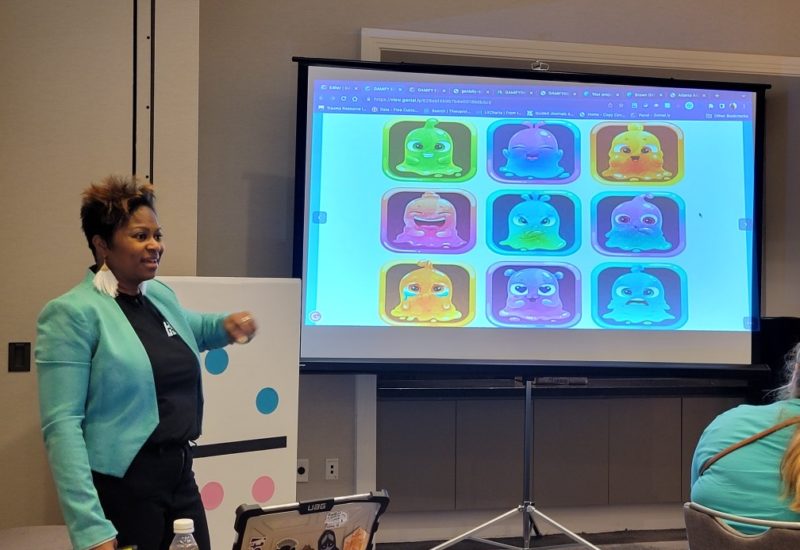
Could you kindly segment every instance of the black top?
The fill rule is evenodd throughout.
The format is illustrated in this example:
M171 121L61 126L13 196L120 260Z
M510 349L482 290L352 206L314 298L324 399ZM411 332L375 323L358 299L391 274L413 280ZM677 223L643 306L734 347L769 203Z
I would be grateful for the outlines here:
M145 444L159 445L173 443L184 443L196 439L199 435L201 407L200 396L200 382L201 374L197 359L194 353L146 296L142 295L132 296L119 293L116 300L145 348L152 365L160 422Z

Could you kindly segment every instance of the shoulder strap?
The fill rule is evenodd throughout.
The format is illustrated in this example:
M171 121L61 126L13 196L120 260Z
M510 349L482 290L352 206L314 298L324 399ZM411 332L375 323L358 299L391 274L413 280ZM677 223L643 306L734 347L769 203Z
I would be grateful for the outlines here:
M724 449L708 459L702 466L699 473L700 476L714 463L723 457L732 452L755 441L767 436L788 426L800 423L800 415L789 418L762 431L740 441Z

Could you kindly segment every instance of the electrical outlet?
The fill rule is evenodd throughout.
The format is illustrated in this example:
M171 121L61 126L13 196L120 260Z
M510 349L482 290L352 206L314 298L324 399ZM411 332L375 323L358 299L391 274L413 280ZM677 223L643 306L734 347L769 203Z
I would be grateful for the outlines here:
M338 480L339 476L339 462L338 458L326 458L325 463L325 480Z
M309 459L301 458L297 458L297 475L296 482L301 483L309 482Z

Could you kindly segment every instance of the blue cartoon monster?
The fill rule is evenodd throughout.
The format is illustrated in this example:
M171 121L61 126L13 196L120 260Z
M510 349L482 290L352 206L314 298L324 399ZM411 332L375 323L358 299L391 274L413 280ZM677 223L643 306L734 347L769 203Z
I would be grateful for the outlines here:
M503 274L508 277L506 305L499 312L499 316L505 320L516 323L553 323L570 319L571 313L563 308L558 281L565 277L561 271L553 272L540 268L527 268L519 270L510 268L505 270Z
M661 210L654 204L648 201L654 199L652 194L643 194L635 197L631 200L623 202L615 207L611 215L611 230L606 233L607 240L605 246L609 248L617 248L625 251L638 252L668 250L672 249L672 244L665 238L662 227L663 217Z
M552 132L543 127L544 123L538 123L524 122L526 128L513 134L509 140L508 148L503 149L502 153L506 159L506 164L499 168L500 173L507 177L511 177L531 179L550 179L567 178L570 174L559 164L564 154Z
M550 195L522 194L523 201L512 208L508 216L508 237L499 244L523 251L536 250L558 250L566 246L566 241L559 235L560 221L559 211L549 203Z
M667 311L671 309L666 299L664 286L658 278L644 271L643 266L633 266L630 273L626 273L618 277L614 282L611 289L612 298L608 306L609 312L602 314L602 318L626 324L639 324L648 325L676 318Z
M400 172L414 173L423 176L441 177L446 176L460 176L463 170L453 162L453 139L447 131L437 127L439 123L437 119L431 118L426 120L423 126L410 131L405 138L404 147L404 161L395 167Z

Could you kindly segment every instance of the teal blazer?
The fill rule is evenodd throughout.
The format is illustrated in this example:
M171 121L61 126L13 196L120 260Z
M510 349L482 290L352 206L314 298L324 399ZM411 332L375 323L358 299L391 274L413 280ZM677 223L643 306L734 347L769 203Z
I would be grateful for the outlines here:
M38 319L35 355L37 370L42 431L63 514L73 546L78 550L92 547L116 536L116 528L105 518L92 481L91 470L118 477L123 476L134 458L159 422L155 386L150 362L145 349L115 299L96 290L92 283L93 274L90 270L81 283L45 306ZM146 295L198 357L201 351L222 347L230 342L223 323L226 314L200 314L184 310L179 304L173 290L154 279L146 284ZM199 396L202 411L202 392Z

